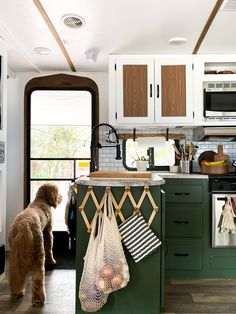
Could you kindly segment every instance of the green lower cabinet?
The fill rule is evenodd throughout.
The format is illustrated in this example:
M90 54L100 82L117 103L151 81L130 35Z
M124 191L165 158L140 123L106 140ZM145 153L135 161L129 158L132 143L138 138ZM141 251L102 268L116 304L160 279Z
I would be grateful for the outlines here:
M166 209L165 213L166 245L165 268L165 277L194 278L236 278L236 248L212 248L211 245L212 216L211 211L211 196L209 192L207 179L166 179L166 183L164 187L166 194Z
M210 268L213 270L224 270L228 271L232 270L236 270L235 256L210 256Z
M141 262L135 263L129 252L125 249L126 258L129 266L130 276L130 281L126 287L109 294L107 303L97 312L107 314L160 314L161 305L163 304L164 288L164 260L163 245L152 254L144 258ZM88 232L83 218L78 209L77 221L76 257L76 314L83 313L78 295L80 281L83 269L83 259L85 255L90 234ZM155 216L151 226L153 231L161 240L164 244L164 215L162 215L162 195L160 186L151 186L150 191L159 209ZM146 222L154 210L147 196L141 206L141 211L146 220ZM89 222L91 222L96 210L93 200L89 197L84 209ZM129 199L127 199L121 209L123 216L127 218L134 213L134 209ZM77 200L78 208L83 201L89 187L82 185L78 185ZM119 203L124 192L124 187L112 187L111 190L117 202ZM131 187L131 192L137 204L143 192L143 187ZM93 190L99 203L100 203L105 191L105 187L94 187ZM117 218L119 224L121 220Z
M202 248L202 240L166 240L168 252L166 256L166 262L165 260L166 269L173 270L202 270L203 265Z
M208 248L207 252L206 253L206 258L208 262L207 267L209 275L209 277L214 278L236 278L236 248Z
M194 179L167 179L165 187L166 197L166 221L165 225L166 231L166 252L167 250L165 261L166 277L204 277L204 268L205 242L209 240L204 237L206 227L205 222L205 218L206 210L209 215L209 203L208 180Z
M169 203L165 206L167 207L166 214L166 235L169 239L169 237L198 237L202 237L203 229L203 209L201 205L185 203L181 204L181 206L177 205L174 203Z

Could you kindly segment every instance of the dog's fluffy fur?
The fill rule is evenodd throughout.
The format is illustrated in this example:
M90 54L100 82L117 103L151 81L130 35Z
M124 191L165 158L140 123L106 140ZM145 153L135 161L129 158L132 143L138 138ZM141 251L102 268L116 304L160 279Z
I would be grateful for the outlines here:
M58 191L58 186L51 184L43 184L38 190L34 201L23 211L17 215L12 224L10 229L9 238L10 251L9 258L9 282L12 296L18 297L25 295L26 276L32 271L32 303L35 305L43 304L45 300L44 279L45 265L52 265L56 264L52 251L53 240L52 229L52 216L51 207L56 208L59 203L61 202L62 198Z

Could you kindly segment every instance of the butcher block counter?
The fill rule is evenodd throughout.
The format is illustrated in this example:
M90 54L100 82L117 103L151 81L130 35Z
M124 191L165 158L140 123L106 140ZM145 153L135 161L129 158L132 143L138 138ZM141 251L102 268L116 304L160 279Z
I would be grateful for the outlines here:
M88 185L97 186L142 186L149 185L147 186L162 185L165 183L165 180L156 173L146 172L106 172L98 171L90 174L90 177L82 177L77 179L76 184Z
M112 177L107 173L103 173L98 178L96 173L90 177L82 177L76 180L77 194L76 193L77 213L76 261L76 313L85 313L81 308L79 297L79 286L83 269L84 256L85 256L91 229L91 222L96 212L102 203L103 198L106 192L112 193L113 206L116 214L118 225L132 215L136 209L140 211L147 223L149 223L151 229L164 244L164 203L164 195L161 190L162 185L166 182L158 174L138 173L132 174L128 173L113 173ZM156 251L149 255L139 262L135 263L129 252L124 248L125 253L129 268L130 276L130 281L126 287L109 294L107 302L98 313L117 314L160 314L163 303L164 287L164 248L162 244Z

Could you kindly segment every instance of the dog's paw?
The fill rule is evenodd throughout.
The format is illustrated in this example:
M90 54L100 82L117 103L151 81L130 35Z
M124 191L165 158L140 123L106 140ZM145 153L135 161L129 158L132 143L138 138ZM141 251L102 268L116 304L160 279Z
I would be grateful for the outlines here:
M44 301L40 300L34 300L33 302L32 300L32 305L38 307L38 306L42 306L44 303Z
M24 289L23 291L19 292L13 292L12 291L11 296L15 298L20 298L24 296L26 292Z
M32 305L36 306L40 306L44 304L45 300L45 295L43 294L40 296L38 295L34 297L33 295L32 298Z

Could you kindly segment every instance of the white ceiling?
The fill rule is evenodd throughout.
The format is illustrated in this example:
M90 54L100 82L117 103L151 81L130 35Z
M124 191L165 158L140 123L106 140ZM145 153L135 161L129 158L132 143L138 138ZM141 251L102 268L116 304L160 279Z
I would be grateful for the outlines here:
M212 0L111 0L42 0L40 1L63 43L77 71L107 71L109 54L116 53L192 53L198 39L209 16L217 1ZM8 51L9 67L14 71L70 71L70 68L62 52L37 8L32 0L0 0L0 37L0 43L5 44ZM236 38L234 34L236 26L236 11L224 11L220 10L212 24L200 48L198 53L236 53ZM62 23L61 17L66 14L77 14L85 20L85 25L77 30L68 28ZM91 63L85 59L84 52L91 48L97 48L99 52L96 63ZM53 52L46 56L40 56L34 52L34 47L48 47ZM182 45L172 45L167 41L173 37L185 37L188 41ZM226 0L231 2L236 5L236 0Z

